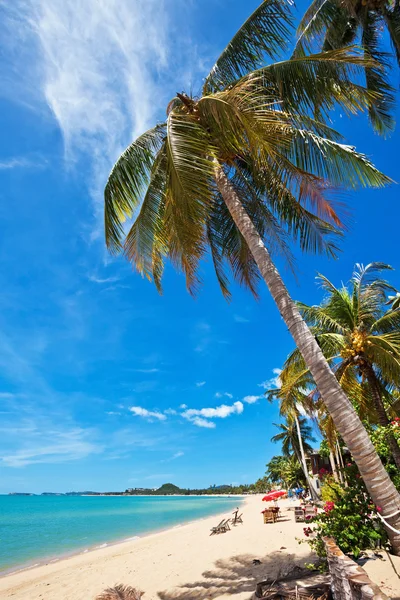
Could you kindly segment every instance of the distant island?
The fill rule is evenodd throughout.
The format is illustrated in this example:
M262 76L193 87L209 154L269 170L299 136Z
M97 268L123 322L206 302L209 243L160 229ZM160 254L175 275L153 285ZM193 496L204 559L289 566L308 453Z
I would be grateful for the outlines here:
M260 493L264 493L271 487L266 477L258 480L255 484L231 485L212 485L207 488L193 489L180 488L172 483L166 483L158 488L129 488L124 491L104 492L100 492L88 491L59 493L55 492L44 492L40 494L11 492L9 495L16 496L150 496L162 496L183 495L187 496L192 495L230 495Z

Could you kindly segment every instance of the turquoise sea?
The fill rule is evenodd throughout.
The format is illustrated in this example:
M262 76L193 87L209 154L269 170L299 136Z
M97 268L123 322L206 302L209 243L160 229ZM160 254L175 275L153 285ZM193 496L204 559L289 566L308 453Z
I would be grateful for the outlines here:
M0 574L33 564L46 562L61 556L92 549L110 543L120 541L178 525L186 522L224 512L230 514L241 501L241 497L110 497L18 496L0 496Z

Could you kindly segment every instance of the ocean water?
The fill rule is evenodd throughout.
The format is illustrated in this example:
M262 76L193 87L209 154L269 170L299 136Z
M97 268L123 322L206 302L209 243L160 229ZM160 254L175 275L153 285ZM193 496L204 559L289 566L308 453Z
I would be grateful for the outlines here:
M0 496L0 573L13 571L17 568L45 562L70 554L90 550L100 546L182 524L197 519L224 512L229 515L242 500L237 497L104 497L86 497Z

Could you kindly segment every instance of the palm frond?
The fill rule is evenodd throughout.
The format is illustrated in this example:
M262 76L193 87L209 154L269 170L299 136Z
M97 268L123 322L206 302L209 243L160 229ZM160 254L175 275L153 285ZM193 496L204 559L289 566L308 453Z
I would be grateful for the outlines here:
M380 69L376 61L362 54L358 47L346 47L310 55L295 57L289 60L275 63L257 70L241 79L237 85L246 83L251 84L265 90L265 93L272 92L281 103L282 109L288 112L303 113L315 112L326 117L335 105L339 106L349 115L353 115L361 111L369 109L382 99L379 93L365 88L358 83L367 69Z
M106 242L108 249L115 254L122 250L121 240L124 235L123 223L132 217L140 204L149 181L150 173L156 156L163 143L166 133L165 124L158 125L144 133L131 144L121 155L115 164L109 176L104 192L105 204L104 210Z
M153 276L158 286L161 290L161 272L157 272L161 267L156 259L157 268L155 270L155 257L162 261L161 256L167 254L167 236L163 230L163 218L165 207L165 199L167 179L167 162L165 142L154 162L147 190L139 214L126 237L124 245L124 252L129 261L133 263L139 272L151 280Z
M389 32L391 44L396 56L398 64L400 65L400 6L397 2L396 5L390 10L386 7L384 7L383 12L383 16L387 27Z
M275 59L285 50L293 25L293 19L291 9L291 2L283 0L264 0L252 14L233 37L216 62L205 81L203 91L203 95L223 89L243 75L255 69L262 63L265 56Z
M335 186L350 188L365 187L383 187L393 181L377 169L366 156L356 151L354 147L332 141L305 130L298 130L291 151L291 158L296 165L306 172L311 173L330 182Z
M369 107L369 115L371 122L374 127L381 135L390 132L394 129L394 121L392 115L395 104L393 89L388 82L387 73L389 66L389 55L380 49L381 43L381 31L383 20L378 11L364 10L362 20L362 44L366 58L373 58L376 62L377 66L366 70L366 87L370 92L379 94L378 100Z

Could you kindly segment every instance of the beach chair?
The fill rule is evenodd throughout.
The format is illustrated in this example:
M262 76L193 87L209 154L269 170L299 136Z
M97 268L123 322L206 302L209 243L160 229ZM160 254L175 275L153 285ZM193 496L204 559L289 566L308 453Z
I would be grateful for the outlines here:
M210 535L224 533L229 530L230 530L229 523L229 519L223 519L216 527L212 527Z
M295 522L304 522L305 520L305 513L303 508L301 507L295 507L295 513L294 511L295 517Z
M225 521L225 519L224 519L216 526L211 528L211 532L210 535L215 535L213 534L221 533L221 528L223 525Z
M233 512L234 517L231 519L231 523L234 525L238 524L239 523L243 524L243 520L242 519L243 514L242 512L239 516L238 514L238 510L237 510Z

